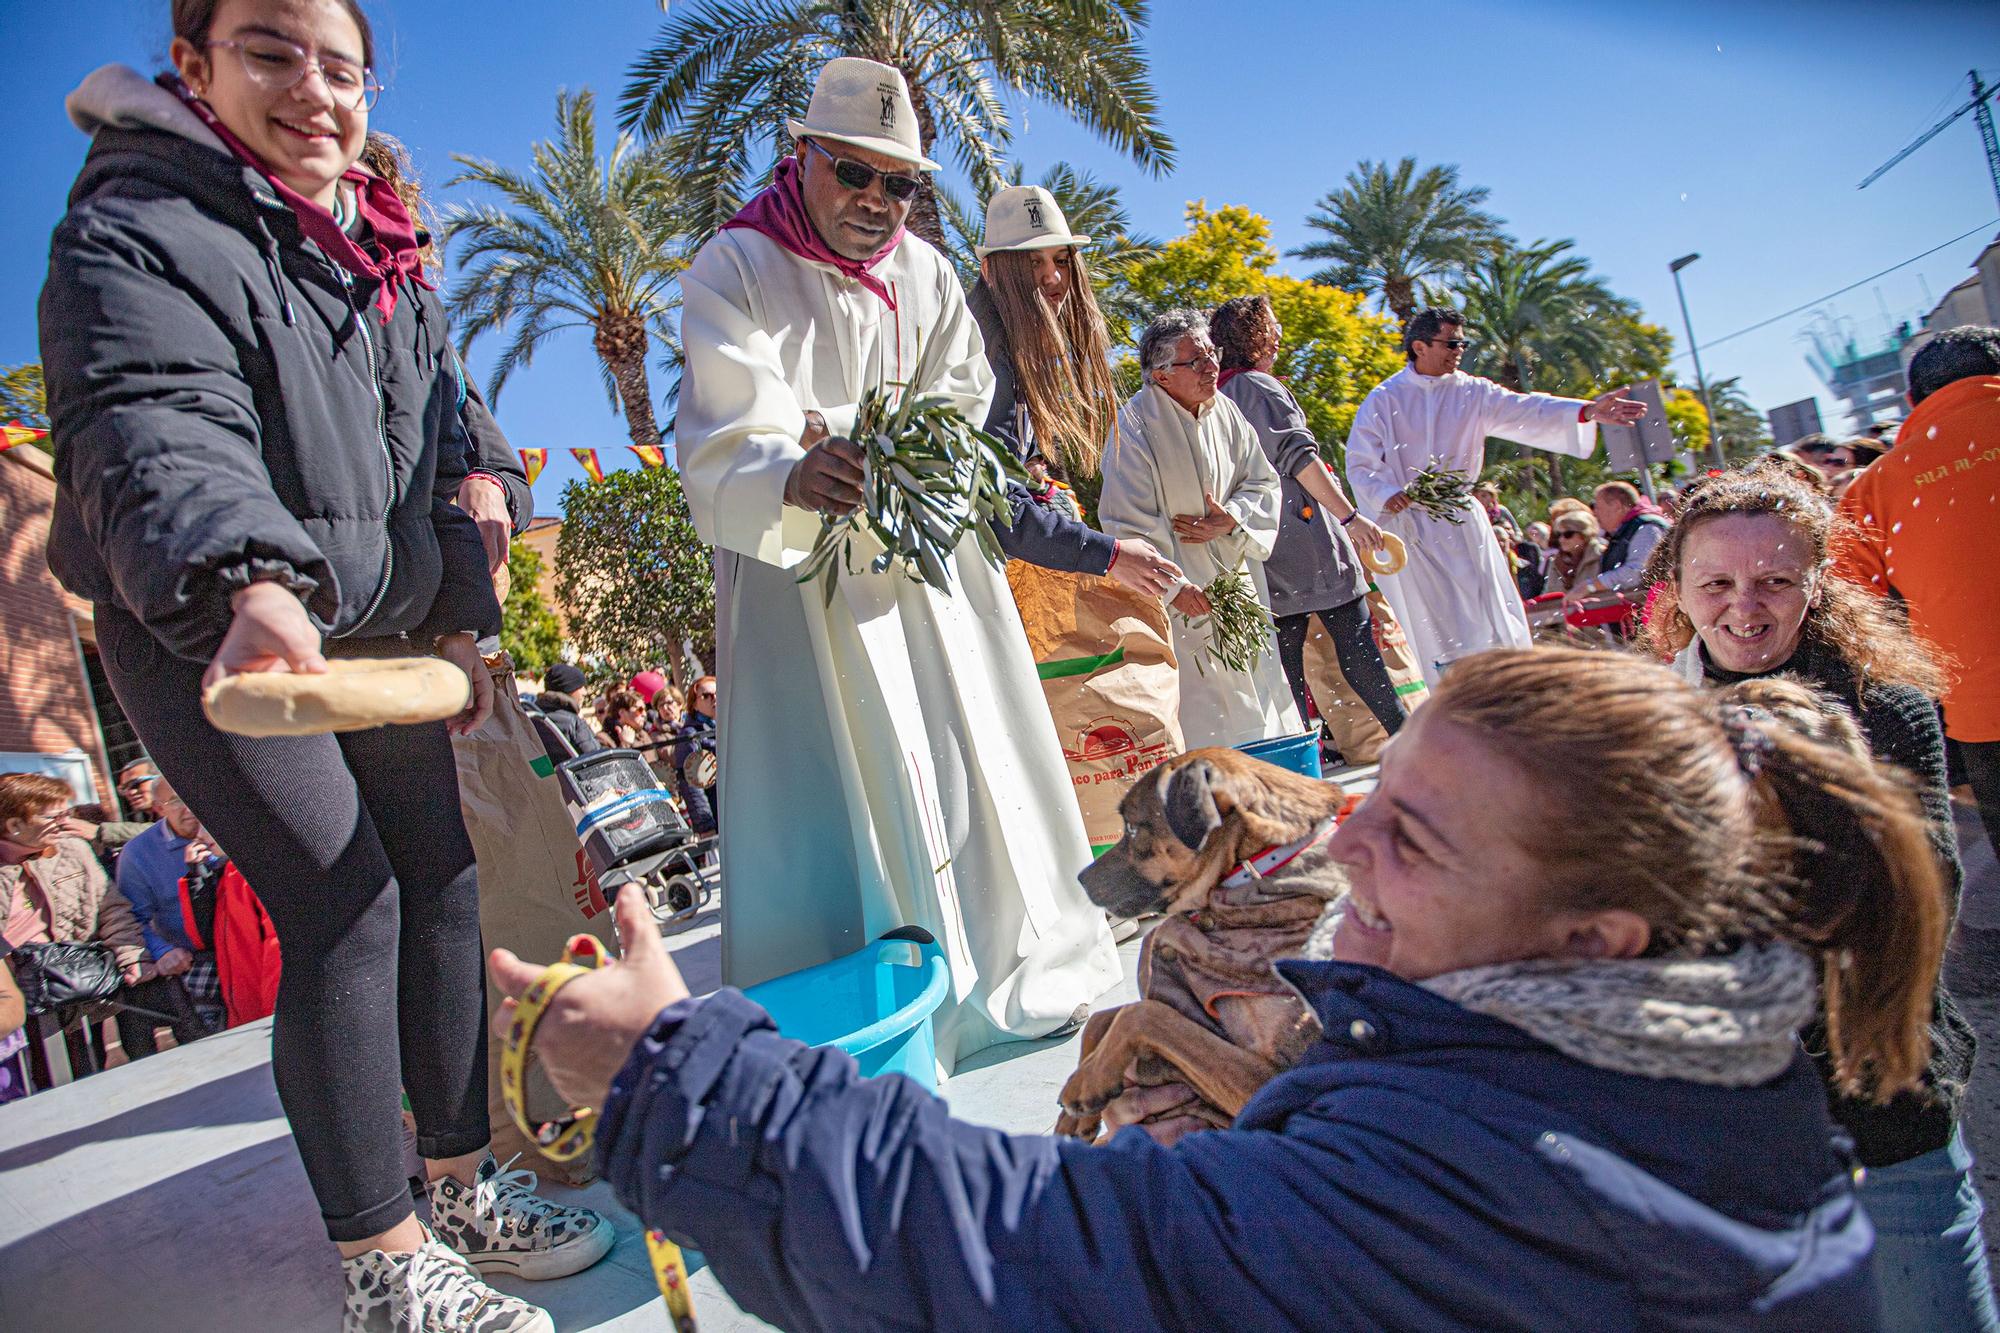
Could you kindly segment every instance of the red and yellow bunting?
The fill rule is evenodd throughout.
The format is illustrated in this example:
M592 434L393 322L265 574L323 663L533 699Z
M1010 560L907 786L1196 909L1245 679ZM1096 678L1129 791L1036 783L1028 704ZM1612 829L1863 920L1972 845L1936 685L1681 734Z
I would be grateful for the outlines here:
M659 446L646 446L634 445L628 447L638 456L642 464L648 468L659 468L663 466L665 461L664 449Z
M604 474L597 457L597 450L590 448L571 448L570 451L577 461L594 482L603 482Z
M20 445L36 443L46 438L50 432L46 430L25 427L17 420L0 427L0 451Z
M528 483L532 485L546 465L549 451L545 448L522 448L517 451L521 458Z

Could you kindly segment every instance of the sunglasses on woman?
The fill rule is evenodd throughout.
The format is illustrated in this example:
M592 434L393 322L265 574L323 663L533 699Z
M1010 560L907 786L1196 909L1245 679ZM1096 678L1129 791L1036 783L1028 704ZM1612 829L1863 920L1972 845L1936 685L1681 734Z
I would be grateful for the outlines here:
M857 192L865 190L879 175L885 193L892 199L901 202L911 199L923 183L918 178L893 172L880 171L855 160L837 156L825 148L816 140L808 138L804 141L832 163L835 176L846 187Z

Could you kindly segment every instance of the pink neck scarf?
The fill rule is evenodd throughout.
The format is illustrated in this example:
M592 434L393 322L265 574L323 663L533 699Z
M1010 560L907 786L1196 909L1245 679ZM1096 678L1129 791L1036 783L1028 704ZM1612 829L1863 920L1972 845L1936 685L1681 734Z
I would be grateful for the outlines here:
M181 79L167 74L159 81L178 96L239 159L262 175L298 218L302 231L335 263L354 276L375 279L380 285L375 302L385 322L394 314L399 284L409 282L434 291L434 285L424 277L415 225L393 187L384 179L351 166L341 179L355 186L355 200L361 216L371 229L382 258L371 257L344 230L329 211L299 194L274 176L266 164L221 122L209 105L194 94Z
M865 260L852 260L829 248L810 219L804 200L800 159L789 155L778 165L772 185L754 197L733 218L723 224L722 230L741 227L757 231L788 251L807 260L830 265L878 296L893 311L897 305L891 289L871 271L880 265L903 239L906 229L900 225L877 252Z

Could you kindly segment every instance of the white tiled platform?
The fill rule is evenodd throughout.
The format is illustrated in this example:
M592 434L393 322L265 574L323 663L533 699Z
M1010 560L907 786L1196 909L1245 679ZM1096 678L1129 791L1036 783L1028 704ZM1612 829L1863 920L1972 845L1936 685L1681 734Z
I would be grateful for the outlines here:
M333 1333L338 1327L341 1277L278 1104L269 1066L269 1024L265 1021L0 1108L0 1329L10 1333L244 1333ZM559 1330L661 1330L667 1327L638 1226L600 1184L579 1192L551 1186L547 1193L604 1210L620 1224L620 1243L604 1261L581 1275L548 1284L499 1282L548 1308ZM994 1048L961 1067L944 1092L958 1115L1014 1131L1044 1131L1053 1124L1056 1092L1075 1066L1077 1037ZM703 992L719 984L719 930L712 911L668 941L692 989ZM706 1269L691 1280L703 1333L768 1327L738 1310ZM1098 1001L1104 1007L1130 1001L1137 939L1121 947L1126 981ZM1369 784L1340 773L1351 789Z

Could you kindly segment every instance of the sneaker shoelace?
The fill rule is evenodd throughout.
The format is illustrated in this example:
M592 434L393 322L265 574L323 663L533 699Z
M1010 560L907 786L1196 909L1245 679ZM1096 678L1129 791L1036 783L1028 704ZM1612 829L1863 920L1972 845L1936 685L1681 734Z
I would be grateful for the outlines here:
M497 1295L463 1265L454 1252L440 1242L430 1239L413 1254L405 1274L417 1329L471 1329L474 1320Z
M523 1220L520 1234L525 1237L538 1234L545 1222L569 1210L535 1193L538 1182L537 1173L526 1169L510 1169L519 1158L517 1154L497 1166L493 1174L477 1182L470 1194L471 1212L478 1218L500 1221L504 1211Z

